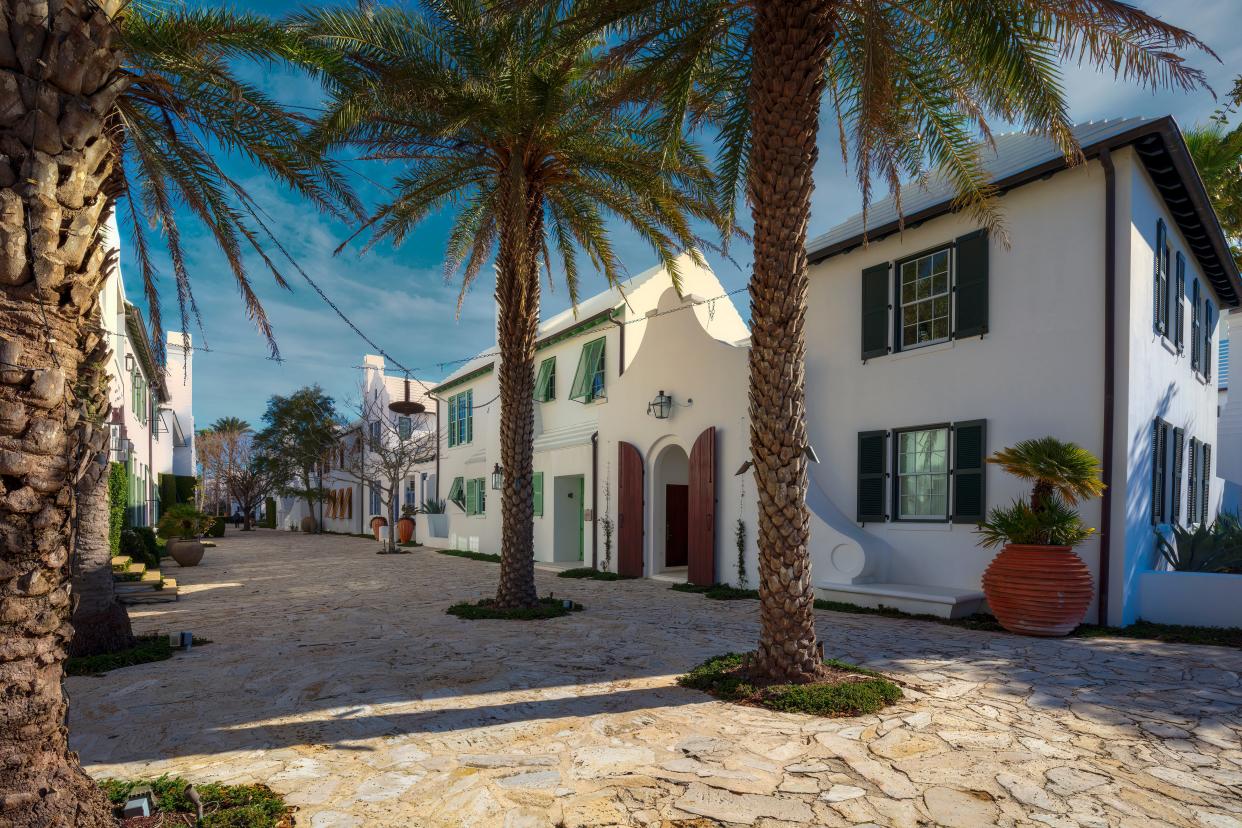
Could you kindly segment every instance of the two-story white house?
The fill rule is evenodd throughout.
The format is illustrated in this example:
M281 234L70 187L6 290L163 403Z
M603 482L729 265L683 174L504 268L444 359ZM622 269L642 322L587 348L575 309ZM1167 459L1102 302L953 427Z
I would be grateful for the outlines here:
M534 463L535 560L569 566L604 561L605 553L596 516L605 501L603 482L617 460L603 429L609 415L647 420L645 407L661 390L643 388L636 397L625 381L630 365L644 348L651 315L673 283L668 271L658 265L545 320L539 327L536 357ZM420 528L421 538L434 545L486 551L499 551L500 519L495 485L505 474L500 465L499 419L500 411L496 348L491 348L461 366L432 390L441 401L441 454L438 460L438 497L447 503L447 532L440 538ZM719 300L694 306L691 314L712 339L730 343L748 338L748 329L713 273L684 256L677 262L682 292ZM662 361L712 377L715 366L692 364L689 355L675 350L663 354ZM673 551L659 569L686 570L684 531L673 540ZM687 497L684 478L677 494L684 514ZM688 476L683 452L681 478ZM614 503L620 492L611 492Z
M1212 460L1217 438L1216 331L1222 309L1239 305L1239 272L1173 119L1131 119L1084 124L1076 130L1086 162L1069 168L1050 142L1027 134L999 135L986 164L1000 195L1007 239L983 229L971 215L953 210L951 190L942 182L903 190L904 231L891 200L872 206L866 229L858 216L812 240L808 369L810 437L825 462L811 471L839 526L843 515L863 533L844 567L832 565L836 550L815 542L815 584L831 595L880 603L942 603L942 612L965 612L978 600L980 576L994 553L977 547L974 526L989 510L1026 494L1028 486L984 462L988 454L1022 440L1048 435L1077 442L1102 459L1105 496L1080 508L1097 534L1078 551L1091 569L1099 591L1092 613L1116 625L1142 618L1164 621L1161 598L1145 599L1143 574L1157 568L1155 526L1214 521L1220 492Z

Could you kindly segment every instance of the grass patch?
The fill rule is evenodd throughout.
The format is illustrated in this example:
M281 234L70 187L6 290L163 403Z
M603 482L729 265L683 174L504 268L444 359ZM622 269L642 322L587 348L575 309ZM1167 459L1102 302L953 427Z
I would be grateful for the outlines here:
M1081 624L1067 637L1076 638L1115 637L1142 640L1152 640L1172 643L1242 648L1242 628L1219 628L1160 624L1141 620L1127 627L1113 627L1091 624ZM907 613L891 607L867 607L844 602L816 599L814 605L816 609L853 614L870 615L898 619L924 621L967 629L1010 634L991 614L977 613L960 618L948 619L928 614ZM671 589L682 592L703 594L709 599L722 600L758 599L758 591L741 589L724 584L706 587L689 584L673 584Z
M903 696L898 686L877 673L835 660L826 660L827 676L825 681L812 684L764 684L753 681L747 674L744 655L736 653L728 653L708 660L677 680L679 685L703 691L723 700L759 706L784 712L796 712L827 717L844 717L871 714L897 701Z
M115 669L169 659L179 649L172 645L167 635L158 633L137 637L135 647L113 653L69 658L65 661L64 670L66 675L85 675L98 676ZM211 643L208 639L195 636L193 642L196 647Z
M464 602L452 605L445 612L463 619L472 620L494 619L501 620L540 620L559 617L584 610L583 605L572 601L570 607L565 607L564 600L550 596L539 599L539 604L532 608L500 608L495 605L494 599L487 599L477 602Z
M439 554L476 560L498 563L501 561L501 556L497 554L476 552L465 550L456 550L444 549L442 550L437 550Z
M626 577L614 572L599 570L589 567L578 567L558 572L557 577L576 579L590 579L604 581L612 581L633 579L631 577Z
M201 825L205 828L288 828L293 825L293 808L285 804L281 796L263 784L245 785L225 785L209 783L195 786L203 803L204 817ZM168 824L193 824L197 808L185 792L190 783L181 778L165 775L150 781L101 780L100 786L113 805L123 805L132 790L140 786L149 784L155 797L157 813L175 818L175 823L170 819Z

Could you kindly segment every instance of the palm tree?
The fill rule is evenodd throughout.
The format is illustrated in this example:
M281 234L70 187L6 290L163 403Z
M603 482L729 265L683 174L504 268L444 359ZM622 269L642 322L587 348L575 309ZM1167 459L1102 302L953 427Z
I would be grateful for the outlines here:
M1208 125L1195 127L1186 131L1184 137L1222 227L1230 241L1231 251L1236 262L1242 268L1242 125L1228 130L1223 123L1214 121Z
M305 123L238 78L231 67L237 58L298 60L304 49L285 30L258 16L216 11L151 11L151 5L111 0L58 2L8 0L0 16L0 340L0 437L21 449L0 452L5 494L0 501L0 596L6 609L0 620L0 693L7 711L0 729L0 797L6 822L24 826L111 826L110 807L67 747L61 674L70 628L69 557L74 545L73 494L89 489L104 466L91 461L106 447L106 386L98 380L112 348L98 324L98 299L111 242L102 229L119 200L131 222L133 249L149 304L155 343L163 343L149 227L160 227L172 264L184 328L195 309L175 211L180 206L199 219L222 249L253 321L271 342L271 329L250 285L242 250L254 250L284 285L267 248L273 243L248 193L216 164L214 151L237 152L321 209L343 215L358 209L336 169L305 140ZM82 504L98 511L100 498Z
M865 211L877 177L896 194L900 181L935 170L957 187L960 205L1004 239L1004 227L975 137L988 137L988 117L995 116L1050 136L1071 160L1079 158L1058 69L1059 60L1079 60L1150 87L1193 88L1203 83L1202 73L1183 64L1178 50L1207 47L1189 33L1118 0L890 0L591 0L579 16L586 27L619 22L627 34L617 53L641 61L647 80L663 89L665 134L675 146L687 115L692 126L707 124L719 132L720 203L731 206L744 190L753 218L754 262L751 280L750 441L757 487L761 631L752 669L762 677L805 682L819 675L808 542L804 327L808 284L805 248L822 100L827 99L846 154L852 153Z
M501 572L496 601L502 608L534 605L532 469L534 357L540 302L540 266L560 265L571 301L576 303L579 271L575 256L579 247L613 285L623 273L605 225L605 215L616 216L647 242L677 281L677 256L686 247L700 261L688 217L715 220L709 166L693 147L685 143L666 155L656 123L631 96L627 70L605 62L603 32L567 26L561 4L498 13L488 0L439 0L418 13L389 7L310 12L293 20L314 43L336 50L345 70L325 73L330 98L320 131L329 145L356 148L369 158L406 161L392 200L379 207L360 231L399 244L420 221L442 209L455 214L447 249L446 275L462 271L462 297L495 253L501 417L502 513Z
M994 453L988 460L1020 479L1031 481L1033 485L1030 503L1032 510L1038 512L1056 496L1072 507L1079 501L1100 496L1104 491L1099 460L1087 450L1076 444L1051 437L1044 437L1023 441Z

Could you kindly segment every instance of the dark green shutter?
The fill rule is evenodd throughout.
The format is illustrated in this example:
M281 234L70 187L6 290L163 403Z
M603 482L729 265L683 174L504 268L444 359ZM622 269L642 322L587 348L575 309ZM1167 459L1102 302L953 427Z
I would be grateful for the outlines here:
M857 520L860 523L885 521L886 463L887 454L886 447L887 431L877 431L861 432L858 436L858 487Z
M1170 523L1181 524L1182 476L1184 465L1184 430L1176 427L1173 432L1173 456L1174 460L1172 484L1172 502Z
M887 354L889 350L889 272L890 266L887 262L864 269L862 273L862 292L861 325L862 359L867 359Z
M1152 466L1151 485L1151 521L1153 525L1165 522L1165 460L1167 441L1166 435L1167 425L1157 417L1153 422L1151 436L1151 462Z
M1201 330L1200 283L1196 278L1192 284L1191 301L1192 307L1191 340L1191 368L1196 371L1200 369L1202 343Z
M1204 331L1204 350L1201 357L1202 373L1205 379L1210 380L1212 375L1212 335L1214 328L1214 322L1213 318L1214 312L1213 306L1210 300L1205 300L1203 325Z
M986 420L957 423L953 426L954 443L953 466L953 497L952 520L956 523L978 523L984 519L986 508L985 488L986 470Z
M1189 462L1187 496L1187 524L1197 523L1198 514L1197 510L1199 486L1200 464L1199 448L1200 444L1196 438L1191 438L1189 442L1188 458Z
M1201 500L1200 507L1201 513L1200 522L1204 524L1208 522L1210 506L1211 460L1212 448L1210 444L1204 443L1202 447L1202 461L1200 474L1201 478Z
M532 489L533 511L535 516L542 517L544 513L543 472L534 472L532 479Z
M1185 286L1185 259L1181 251L1178 251L1176 257L1176 273L1175 288L1173 299L1175 303L1174 312L1174 327L1175 341L1180 354L1184 348L1184 308Z
M1153 270L1153 327L1158 334L1163 335L1167 333L1167 287L1162 291L1162 285L1168 277L1161 273L1166 241L1166 228L1163 219L1159 219L1157 225L1157 233L1154 253Z
M959 338L984 335L988 332L989 314L989 250L987 230L979 230L958 238L956 244L956 263L954 337Z

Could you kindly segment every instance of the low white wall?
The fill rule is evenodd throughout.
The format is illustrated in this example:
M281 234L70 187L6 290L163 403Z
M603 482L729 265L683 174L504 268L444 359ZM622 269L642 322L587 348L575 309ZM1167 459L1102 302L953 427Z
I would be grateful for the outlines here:
M1150 571L1139 574L1140 597L1139 617L1144 621L1172 624L1219 627L1242 627L1242 575L1215 573Z

